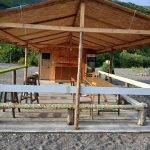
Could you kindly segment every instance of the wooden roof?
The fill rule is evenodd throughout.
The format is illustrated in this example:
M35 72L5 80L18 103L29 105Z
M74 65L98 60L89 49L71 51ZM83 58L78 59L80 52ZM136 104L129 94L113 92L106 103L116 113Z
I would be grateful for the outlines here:
M80 0L49 0L49 1L36 4L29 5L21 8L0 11L0 23L22 23L46 25L55 26L79 27L80 7ZM101 28L120 29L150 30L150 16L148 16L106 0L85 0L85 28ZM11 28L13 27L0 27L0 40L24 46L28 43L31 49L43 49L47 47L67 47L71 44L73 48L74 47L78 47L79 39L79 32L54 31L39 29ZM85 32L84 35L84 39L83 43L85 48L96 50L98 52L102 52L114 49L115 50L127 48L132 48L146 46L150 46L150 34L140 34L106 33L97 33Z

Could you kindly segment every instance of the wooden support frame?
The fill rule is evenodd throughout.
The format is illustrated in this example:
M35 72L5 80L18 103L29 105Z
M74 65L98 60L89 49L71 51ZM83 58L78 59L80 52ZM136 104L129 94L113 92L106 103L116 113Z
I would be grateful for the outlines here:
M98 33L104 33L121 34L134 34L141 35L139 34L144 35L150 35L150 30L137 30L129 29L131 30L127 29L120 29L104 28L90 28L80 27L82 26L78 27L74 27L58 26L54 26L44 25L30 24L14 23L0 23L0 27L5 27L20 28L33 29L50 30L60 31L73 32L81 32Z
M80 90L81 82L82 64L82 60L83 44L83 33L81 30L80 35L79 47L78 56L78 68L77 79L76 94L75 110L74 123L74 125L75 129L79 129L79 113L80 109L79 111L80 103ZM80 9L80 27L84 27L85 11L85 3L83 2L81 2Z

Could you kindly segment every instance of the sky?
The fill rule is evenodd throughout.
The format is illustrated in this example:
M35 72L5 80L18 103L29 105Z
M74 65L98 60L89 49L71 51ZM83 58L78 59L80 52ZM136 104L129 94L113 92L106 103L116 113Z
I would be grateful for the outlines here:
M124 2L129 2L134 3L138 5L145 6L150 6L150 0L118 0Z

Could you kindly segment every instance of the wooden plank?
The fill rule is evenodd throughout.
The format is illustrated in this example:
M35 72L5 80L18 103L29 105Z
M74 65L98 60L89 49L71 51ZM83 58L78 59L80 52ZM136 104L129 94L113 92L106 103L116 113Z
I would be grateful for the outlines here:
M71 86L52 86L42 85L38 86L26 85L8 85L0 84L0 92L31 92L48 93L65 93L69 94L72 93L76 93L75 87ZM150 88L128 88L110 87L93 87L89 86L85 87L81 86L80 94L110 94L115 95L113 94L128 95L150 95Z
M133 105L136 105L141 104L139 102L132 98L126 95L119 95L129 103Z
M150 30L137 30L129 29L131 30L127 29L115 29L107 28L109 29L105 28L93 28L77 27L73 27L57 26L42 25L30 24L14 23L0 23L0 27L6 27L19 28L34 29L51 30L65 31L72 32L83 32L100 33L106 33L127 34L148 35L150 35Z
M33 92L46 93L50 93L48 92L55 93L75 93L75 87L69 86L50 86L42 85L38 86L26 85L8 85L0 84L0 92Z
M11 68L0 70L0 74L2 74L13 71L25 68L27 66L23 66L19 67Z
M99 71L99 73L113 78L124 82L127 83L134 85L138 87L145 88L150 88L150 85L148 84L137 81L122 77L112 74L107 73L102 71Z
M83 44L83 32L80 32L79 48L78 55L78 68L77 79L76 94L75 108L75 112L74 125L75 129L78 129L79 127L79 115L80 109L79 111L80 103L80 94L81 82L82 66L82 60ZM81 2L80 11L80 27L84 27L85 11L85 3L83 2Z

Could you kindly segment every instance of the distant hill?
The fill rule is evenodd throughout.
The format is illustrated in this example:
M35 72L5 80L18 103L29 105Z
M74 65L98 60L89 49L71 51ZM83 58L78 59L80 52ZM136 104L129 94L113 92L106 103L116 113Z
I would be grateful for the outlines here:
M47 1L45 0L0 0L0 10L14 7L17 7L21 5L25 5L39 2L43 1Z
M150 15L150 6L141 6L128 2L130 3L121 2L117 0L111 0L114 2L120 5L127 7L131 9L136 10L140 12L145 14Z

